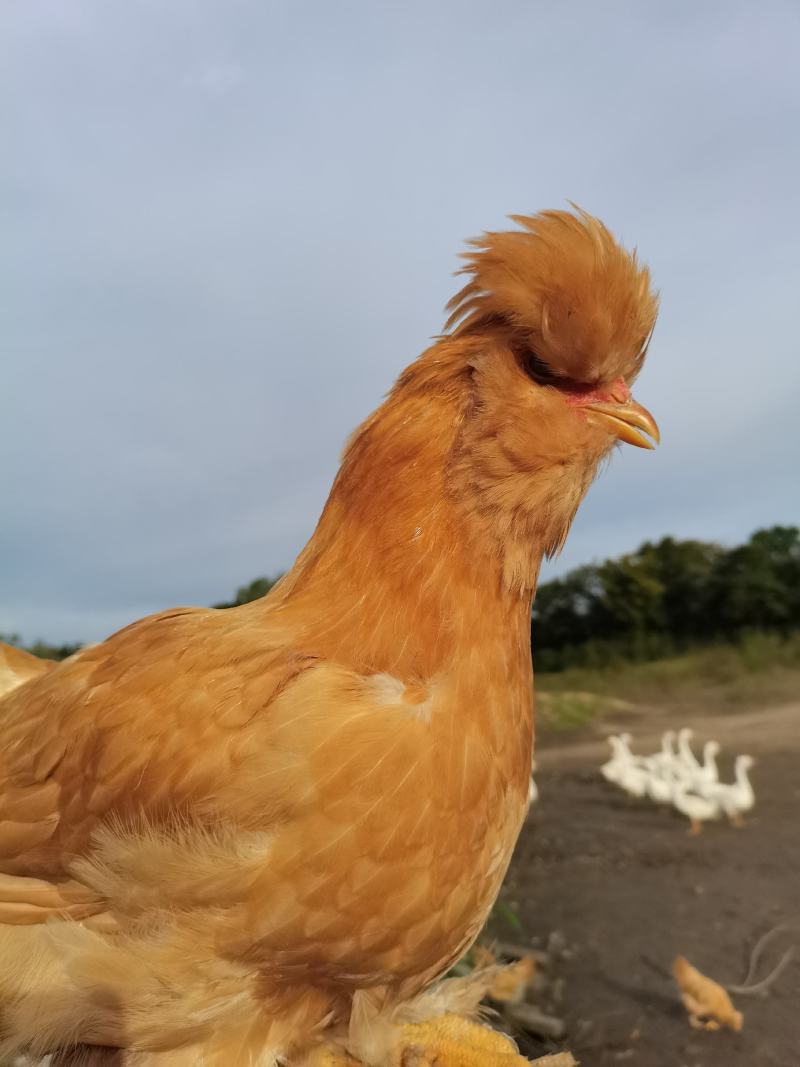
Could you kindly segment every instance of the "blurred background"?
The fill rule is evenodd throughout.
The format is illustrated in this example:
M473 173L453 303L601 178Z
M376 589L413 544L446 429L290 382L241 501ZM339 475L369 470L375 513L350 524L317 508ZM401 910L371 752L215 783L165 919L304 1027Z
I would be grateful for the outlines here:
M0 630L6 639L55 657L167 605L239 603L261 593L290 565L314 527L346 437L441 327L464 239L502 225L507 214L577 203L600 217L649 264L663 297L659 322L636 393L658 418L664 441L656 453L620 449L583 506L565 551L546 568L532 628L539 675L545 819L548 775L568 774L547 751L645 720L649 731L686 721L753 747L770 733L752 713L789 706L800 694L800 444L797 294L800 289L800 7L797 3L681 2L341 2L28 0L0 11L2 417L0 421ZM797 708L770 734L783 762L771 773L777 838L761 839L798 876L797 846L789 844L797 803ZM713 897L672 823L639 823L647 842L663 838L669 878L687 869L686 893ZM754 860L731 913L743 917L751 894L782 915L790 896L770 898L779 876ZM591 1045L598 1064L628 1048L644 1008L628 990L625 1037ZM788 1063L781 1050L723 1044L717 1063ZM545 936L560 902L527 896L529 933ZM699 1063L692 1049L658 1058L670 1031L637 1063ZM579 769L567 780L580 826L586 810ZM693 937L717 922L718 903L682 928ZM525 862L539 865L557 836L540 838ZM732 843L710 866L737 865L741 845ZM602 997L595 986L585 990L587 1018ZM771 1033L788 1033L788 1016L770 1017ZM680 927L679 898L660 910ZM609 946L620 933L607 915Z

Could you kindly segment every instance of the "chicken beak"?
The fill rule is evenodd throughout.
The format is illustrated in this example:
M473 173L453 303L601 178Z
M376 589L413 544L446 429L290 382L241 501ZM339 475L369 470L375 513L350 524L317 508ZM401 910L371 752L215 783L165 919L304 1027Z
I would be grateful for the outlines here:
M586 404L585 409L591 421L605 429L619 440L645 449L654 449L660 441L660 433L657 423L648 410L631 399L623 403L614 403L600 402ZM640 431L644 431L653 441L644 436Z

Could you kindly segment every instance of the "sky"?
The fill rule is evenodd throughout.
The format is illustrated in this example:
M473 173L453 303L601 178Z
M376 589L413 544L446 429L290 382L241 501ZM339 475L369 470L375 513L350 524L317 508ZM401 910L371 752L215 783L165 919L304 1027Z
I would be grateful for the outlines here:
M139 616L170 606L220 601L254 577L286 570L314 528L347 435L379 402L397 375L440 330L464 239L504 224L505 216L576 202L600 217L650 265L663 302L660 319L635 395L660 421L660 450L621 449L590 492L563 553L544 578L668 534L737 544L759 526L800 522L800 363L796 323L800 288L800 4L776 2L595 2L303 0L13 0L0 8L0 413L0 631L54 641L97 640Z

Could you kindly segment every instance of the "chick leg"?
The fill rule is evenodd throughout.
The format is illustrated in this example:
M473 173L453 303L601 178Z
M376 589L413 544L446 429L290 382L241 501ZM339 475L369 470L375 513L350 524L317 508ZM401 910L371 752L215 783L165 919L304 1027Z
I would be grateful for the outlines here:
M694 836L700 835L702 832L702 822L697 819L692 819L691 822L689 833Z
M720 1024L715 1020L706 1018L696 1015L689 1015L689 1022L691 1027L696 1030L717 1031L721 1029Z

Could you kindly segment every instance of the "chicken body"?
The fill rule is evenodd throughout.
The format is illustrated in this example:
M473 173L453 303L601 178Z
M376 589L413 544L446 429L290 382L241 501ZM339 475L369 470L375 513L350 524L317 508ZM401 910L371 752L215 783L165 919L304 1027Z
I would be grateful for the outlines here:
M594 220L554 214L552 241L530 238L551 277L552 303L539 350L560 319L556 297L567 283L544 254L557 239L573 247L574 298L589 266L604 279L626 277L645 310L630 297L622 325L610 311L591 328L618 349L617 361L557 388L531 378L516 354L516 320L474 319L475 294L462 293L466 323L419 358L351 441L317 530L290 573L261 601L226 611L179 609L143 620L4 696L0 702L0 1027L6 1048L45 1052L81 1043L151 1051L198 1050L190 1063L264 1063L303 1047L327 1025L358 1027L358 1017L404 1003L447 969L477 936L499 888L526 810L531 759L533 704L529 633L530 607L542 554L560 545L580 500L615 438L653 421L630 400L624 373L637 371L655 309L641 270Z
M673 963L673 975L680 990L682 1000L687 1012L690 1024L695 1029L718 1030L724 1025L736 1031L741 1031L743 1024L743 1015L733 1007L729 994L720 984L703 974L694 967L682 956L678 956Z
M10 695L3 707L3 797L0 856L5 874L59 883L75 918L102 912L117 928L73 951L92 959L92 994L114 992L112 1010L95 1013L90 1039L107 1044L148 1043L153 1030L182 1039L214 986L205 960L268 1005L270 1021L280 1009L275 997L293 1006L309 986L320 990L321 1015L346 1003L356 989L384 987L410 995L454 961L478 933L505 872L526 806L532 720L528 601L502 595L487 560L427 567L436 517L421 536L409 527L412 574L385 570L359 552L347 552L355 567L376 573L371 601L361 600L362 626L349 617L347 561L333 551L340 587L328 595L327 552L305 562L284 582L283 595L228 611L181 610L141 621L57 669L32 692ZM40 920L39 887L19 880L12 904L0 904L0 921ZM120 989L114 990L106 944L119 953L121 941L143 964L133 988L128 964L119 970ZM430 583L418 600L396 602L391 586L413 580L414 565ZM66 981L64 1008L68 1020L86 1011L84 982ZM167 1006L153 1007L163 984L172 986Z

